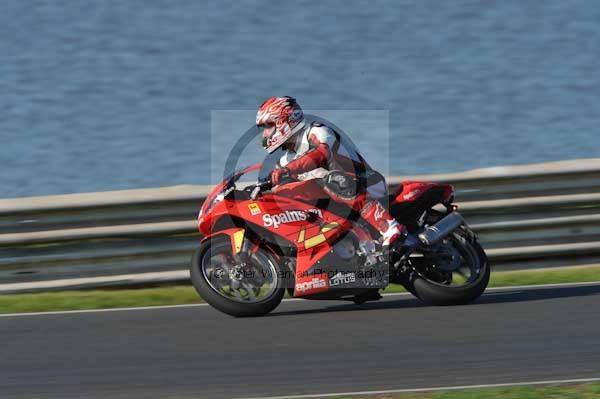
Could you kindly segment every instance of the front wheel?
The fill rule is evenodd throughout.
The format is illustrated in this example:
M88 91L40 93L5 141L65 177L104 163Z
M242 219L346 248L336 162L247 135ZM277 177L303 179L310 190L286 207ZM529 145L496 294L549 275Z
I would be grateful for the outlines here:
M261 316L268 313L278 306L282 299L285 291L284 277L276 260L273 255L263 249L259 249L244 259L232 253L230 240L226 237L217 237L202 244L193 255L190 273L192 283L196 290L205 301L215 308L227 314L237 317Z
M481 295L487 287L490 276L490 269L485 252L472 233L462 226L436 246L415 256L411 256L410 260L413 272L405 285L408 290L427 303L435 305L458 305L470 303Z

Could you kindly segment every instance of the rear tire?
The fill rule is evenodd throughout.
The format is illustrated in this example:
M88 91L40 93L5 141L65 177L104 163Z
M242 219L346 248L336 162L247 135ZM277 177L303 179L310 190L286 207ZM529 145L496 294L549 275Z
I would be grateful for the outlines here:
M261 258L266 259L275 270L277 276L276 287L268 297L264 298L257 302L241 302L229 299L217 291L209 282L203 272L202 263L207 261L206 257L210 249L217 250L226 251L225 247L232 248L229 239L225 237L217 237L202 244L195 252L192 258L191 264L190 275L193 286L202 298L213 307L222 312L235 317L253 317L265 315L277 307L282 300L285 292L284 278L279 265L273 255L263 249L259 249Z
M490 274L490 269L487 257L482 247L472 235L468 234L464 234L464 230L460 229L453 233L455 239L462 244L465 250L472 255L471 258L473 262L477 262L479 272L475 279L467 284L460 286L451 286L438 283L431 281L418 273L414 273L412 279L406 284L409 291L414 293L416 297L429 304L441 306L456 305L461 305L469 303L478 298L485 290L489 282Z

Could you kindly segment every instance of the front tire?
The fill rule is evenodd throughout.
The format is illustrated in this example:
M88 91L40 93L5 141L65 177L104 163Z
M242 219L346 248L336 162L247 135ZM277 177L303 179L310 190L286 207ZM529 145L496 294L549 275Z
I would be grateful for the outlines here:
M265 315L278 306L284 296L285 290L284 278L279 265L274 256L263 249L259 249L248 258L248 263L252 263L257 271L250 275L248 271L244 270L236 284L243 289L234 290L227 286L227 281L231 287L235 282L230 276L236 272L231 270L238 266L231 250L231 245L228 237L217 237L202 244L195 252L192 258L190 273L192 284L201 297L217 310L235 317L252 317ZM253 285L249 285L250 280L256 284L256 277L269 280L268 287ZM212 265L215 258L222 259L221 264L216 267ZM219 277L214 270L220 267ZM225 283L217 284L221 278Z

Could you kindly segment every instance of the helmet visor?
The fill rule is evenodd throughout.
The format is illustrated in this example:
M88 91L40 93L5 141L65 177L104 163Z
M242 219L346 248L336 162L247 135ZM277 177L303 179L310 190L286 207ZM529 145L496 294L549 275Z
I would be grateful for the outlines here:
M262 138L263 147L267 148L268 147L268 143L271 137L272 137L276 130L276 128L275 124L262 124L257 126L258 127L258 131Z

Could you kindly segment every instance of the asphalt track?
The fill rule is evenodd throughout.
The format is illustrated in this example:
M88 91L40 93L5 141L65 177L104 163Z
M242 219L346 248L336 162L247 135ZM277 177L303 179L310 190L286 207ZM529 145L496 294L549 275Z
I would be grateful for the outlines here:
M430 387L600 377L600 288L599 284L575 287L520 289L489 292L472 305L455 307L427 307L408 296L390 296L379 302L357 306L340 302L284 301L271 316L251 319L234 319L205 306L101 312L0 317L0 398L194 398L249 397Z

